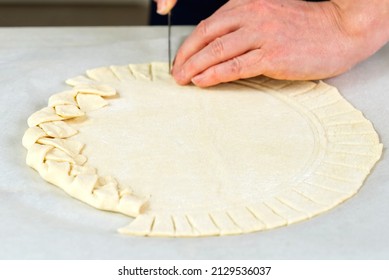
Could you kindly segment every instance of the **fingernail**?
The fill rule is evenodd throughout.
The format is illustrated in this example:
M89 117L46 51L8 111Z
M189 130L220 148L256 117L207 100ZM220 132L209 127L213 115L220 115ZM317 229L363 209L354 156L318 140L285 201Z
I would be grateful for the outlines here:
M166 14L167 6L167 0L160 0L159 2L158 0L157 9L157 13L161 15L165 15Z

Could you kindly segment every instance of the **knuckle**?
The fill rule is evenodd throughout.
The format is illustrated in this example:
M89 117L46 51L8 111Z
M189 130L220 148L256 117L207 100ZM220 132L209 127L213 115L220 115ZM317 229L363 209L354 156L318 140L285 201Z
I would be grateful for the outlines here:
M222 57L224 53L224 47L223 40L220 38L216 38L211 44L210 46L212 55L215 57Z
M214 67L209 68L207 72L207 77L208 81L212 81L213 85L215 83L219 83L220 81L220 74L218 70L218 66L214 66Z
M219 70L218 72L218 67L213 67L212 70L212 74L211 72L210 78L212 81L212 82L216 84L221 82L222 80L220 74Z
M200 35L201 36L203 37L207 37L208 33L208 22L207 24L206 20L202 20L198 25L197 27L197 31Z
M217 79L219 75L218 74L217 67L213 67L211 73L211 75L210 75L213 79Z
M251 52L252 56L252 61L250 61L254 64L259 63L263 60L264 56L264 52L260 49L256 49Z
M237 76L240 77L242 72L242 64L239 58L237 57L236 57L232 59L230 65L230 71L232 74Z

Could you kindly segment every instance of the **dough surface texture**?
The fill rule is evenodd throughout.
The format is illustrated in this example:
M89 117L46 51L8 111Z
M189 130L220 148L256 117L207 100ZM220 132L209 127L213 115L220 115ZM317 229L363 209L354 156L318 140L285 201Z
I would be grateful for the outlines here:
M162 63L104 67L88 70L85 76L79 76L66 81L73 89L52 95L47 106L27 119L29 127L23 139L23 145L28 149L27 164L38 171L42 178L61 188L70 195L99 209L122 213L135 218L130 224L119 229L120 233L145 236L187 237L240 234L276 228L311 218L334 207L356 194L382 153L382 145L371 123L339 94L337 89L322 82L304 82L278 81L263 77L248 79L204 89L193 86L178 87L168 73L168 65Z

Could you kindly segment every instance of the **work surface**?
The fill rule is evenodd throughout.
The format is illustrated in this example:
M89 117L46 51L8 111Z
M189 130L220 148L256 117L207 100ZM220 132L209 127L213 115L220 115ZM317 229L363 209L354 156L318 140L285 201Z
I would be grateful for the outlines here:
M117 228L127 224L128 217L96 210L70 197L57 188L47 183L34 171L25 165L26 152L20 143L27 126L26 121L30 114L45 106L50 96L66 88L65 79L82 74L88 69L102 66L167 60L166 29L153 27L122 28L44 28L0 29L0 102L1 110L0 155L0 259L244 259L389 259L389 159L385 148L382 157L358 194L338 207L314 219L274 230L238 236L190 239L144 238L121 235L116 232ZM343 96L372 121L385 147L389 146L389 44L373 56L344 75L325 81L339 89ZM173 30L173 43L176 48L192 28L176 26Z

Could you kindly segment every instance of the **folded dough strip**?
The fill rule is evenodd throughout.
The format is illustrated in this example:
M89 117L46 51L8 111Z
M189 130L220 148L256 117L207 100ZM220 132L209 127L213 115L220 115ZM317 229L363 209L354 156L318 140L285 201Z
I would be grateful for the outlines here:
M46 156L47 153L54 148L53 146L36 144L35 143L29 147L27 153L26 161L27 165L39 172L41 170L45 168L44 164Z
M78 92L73 89L71 90L69 90L58 93L53 95L49 98L48 105L50 107L54 107L60 105L72 105L77 106L77 103L75 99L75 98Z
M80 117L86 115L84 114L86 113L79 109L79 107L75 105L58 105L54 107L54 108L57 115L62 117L65 119L75 118Z
M139 215L146 203L146 199L136 197L129 191L118 187L113 181L106 182L97 175L95 168L83 166L87 159L81 154L84 144L79 142L67 139L79 133L64 121L82 116L88 111L95 110L107 105L103 97L109 97L115 95L117 90L108 85L102 84L81 76L67 81L74 85L74 89L55 94L49 100L49 106L31 115L28 121L30 128L26 131L22 141L24 146L28 149L26 161L28 165L37 170L45 180L61 188L70 195L99 209L119 212L134 217ZM103 68L95 71L90 71L90 75L96 78L107 73Z
M56 113L55 109L51 107L46 107L34 113L29 117L27 122L28 122L29 127L33 127L45 122L57 121L64 120L65 118L58 115Z
M39 170L39 172L44 179L50 183L55 185L66 191L69 185L71 185L74 181L74 177L70 175L71 165L69 162L60 162L46 159L45 164L46 168L41 170Z
M35 144L29 148L26 161L28 165L37 170L42 177L47 181L62 188L66 192L72 196L93 206L100 209L119 212L131 216L136 216L139 214L146 202L145 199L136 197L131 194L125 194L119 198L118 191L117 189L115 193L111 192L109 196L101 197L101 192L105 190L107 195L107 186L99 186L99 179L98 175L89 173L87 174L80 173L74 176L71 172L71 162L64 160L52 160L48 154L55 149L54 146ZM110 198L112 203L106 203ZM110 186L112 191L112 186Z
M54 138L58 138L62 139L71 137L77 134L79 132L78 131L63 121L55 121L51 122L41 123L39 126L47 135Z
M103 83L96 80L90 79L88 77L82 76L78 76L73 78L66 81L67 84L73 87L73 91L77 93L78 94L92 94L99 95L102 97L109 97L114 96L117 94L116 89L109 84ZM117 78L114 82L118 82Z
M108 105L108 102L103 98L99 95L88 93L78 93L76 97L77 103L79 107L82 111L87 113L95 110L99 109Z
M107 183L101 186L97 186L92 190L93 194L99 202L98 208L106 210L116 211L116 208L111 206L114 205L118 205L120 199L117 182L107 182Z
M45 131L41 128L36 126L32 126L34 127L29 127L24 134L22 141L23 146L27 149L29 149L41 138L46 137L48 136Z
M97 174L97 170L94 168L90 166L85 165L85 164L81 166L81 165L74 164L72 165L71 166L70 175L75 176L82 174Z
M74 87L81 84L81 85L96 84L96 81L85 76L81 75L65 80L66 84L70 85L70 86Z
M93 94L100 95L98 96L105 97L112 97L116 95L117 93L116 89L110 85L106 84L94 83L92 84L79 84L74 87L74 88L78 93Z
M70 156L65 152L57 148L55 148L50 151L50 152L46 154L46 160L51 160L59 162L68 162L73 164L82 165L87 161L86 157L80 154L74 157Z
M63 151L68 154L68 155L73 157L81 153L82 148L83 150L84 144L77 141L67 139L51 138L41 138L39 139L38 139L37 143L45 145L49 145L57 148Z

